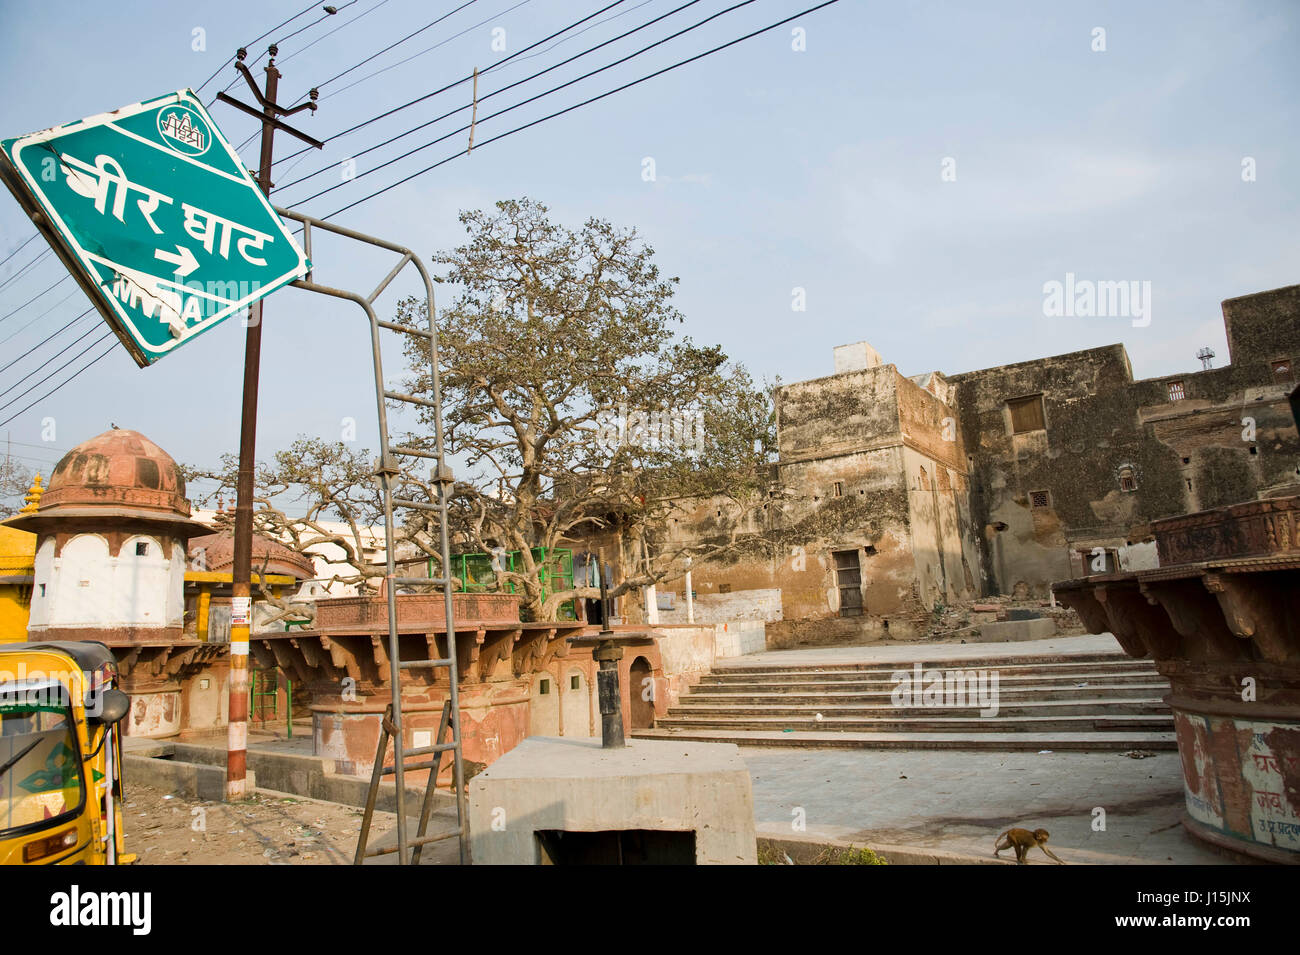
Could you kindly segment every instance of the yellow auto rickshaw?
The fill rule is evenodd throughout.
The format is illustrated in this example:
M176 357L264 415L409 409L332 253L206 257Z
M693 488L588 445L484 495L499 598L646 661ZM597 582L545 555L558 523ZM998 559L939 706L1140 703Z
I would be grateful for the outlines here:
M122 799L120 722L129 709L129 697L119 688L116 663L110 649L100 642L0 643L0 864L118 864L134 860L125 854L120 804Z

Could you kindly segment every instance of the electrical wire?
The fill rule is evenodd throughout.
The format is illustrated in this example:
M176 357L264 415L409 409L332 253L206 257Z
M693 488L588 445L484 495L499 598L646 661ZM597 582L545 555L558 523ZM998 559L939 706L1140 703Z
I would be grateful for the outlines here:
M56 338L63 332L95 311L94 308L89 308L69 322L57 331L12 360L7 364L0 368L1 373Z
M262 35L243 45L243 49L251 46L309 12L317 6L315 1L293 16L268 30ZM200 93L217 75L236 59L233 54L195 90L196 94Z
M839 0L825 0L823 2L740 37L705 51L556 112L482 141L474 148L479 148L570 112L647 81L784 25L798 18L812 13L839 2ZM360 199L350 203L322 217L327 219L351 209L419 176L468 153L463 149L456 153Z
M40 234L36 233L28 237L21 245L20 245L2 259L0 259L0 266L2 266L10 260L15 255Z
M68 384L115 349L115 342L88 363L59 384L29 404L0 423L0 426L6 425ZM111 330L107 335L112 336Z
M358 0L351 0L341 6L331 10L329 7L323 7L326 11L325 15L310 23L287 35L275 43L277 47L281 45L291 38L300 34L348 8L358 2Z
M397 162L475 126L576 84L624 63L758 0L741 0L731 6L716 12L693 24L609 63L467 124L438 138L422 144L363 172L346 181L338 183L297 202L305 203L381 170ZM525 78L478 98L480 103L564 65L606 45L610 44L695 4L700 0L688 0L688 2L642 25ZM361 155L402 138L470 107L474 104L465 104L419 126L415 127L357 155ZM332 165L316 171L313 176L334 167ZM286 183L282 189L297 183L291 183Z
M325 34L284 58L280 63L286 63L307 50L365 16L389 2L389 0L379 0L373 6L362 12Z
M0 341L0 345L3 345L43 318L78 292L78 288L74 287L68 294L14 332L9 335Z
M72 274L65 274L64 276L26 302L10 311L0 318L1 323L16 314L28 305L40 298L40 297L70 278Z
M31 260L14 274L10 276L0 283L0 290L19 278L48 255L51 253L52 249L47 246L43 251L39 253Z
M405 64L443 46L452 41L474 30L511 13L530 2L532 0L521 0L512 6L496 14L483 19L442 40L422 50L360 78L328 95L331 97L339 95L373 78Z
M468 81L474 77L471 73L449 84L431 92L423 95L354 125L327 138L324 142L330 142L350 134L371 124L419 103ZM481 72L485 73L502 65L520 56L524 53L565 33L595 17L625 2L625 0L614 0L611 3L589 15L551 34L492 64ZM274 162L275 166L312 150L313 147L307 146ZM520 3L504 12L507 13L524 3ZM339 90L330 95L337 95L343 91ZM492 16L489 20L497 18Z
M315 88L319 90L332 83L356 69L375 59L438 24L471 5L478 0L468 0L449 12L435 19L429 23L398 40L338 74L320 83L316 84ZM368 13L387 2L389 0L380 0L380 3L353 19L358 19ZM302 52L313 44L309 45L298 52ZM337 31L331 31L331 34L325 34L328 36ZM285 62L293 57L291 55ZM296 52L293 56L299 55Z
M96 345L110 337L115 337L112 330L107 330L101 337L93 341L89 345L58 368L48 374L43 378L33 384L0 407L0 412L31 392L41 384L61 371ZM93 332L99 326L94 326L69 345L65 352ZM0 398L17 386L21 381L0 394Z

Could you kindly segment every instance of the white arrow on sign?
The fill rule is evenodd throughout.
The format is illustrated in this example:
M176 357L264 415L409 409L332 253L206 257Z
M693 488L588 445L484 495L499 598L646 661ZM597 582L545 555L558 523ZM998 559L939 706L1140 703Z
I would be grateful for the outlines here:
M183 279L198 268L199 264L191 251L187 247L177 244L178 254L167 252L163 250L156 250L155 258L175 264L175 274Z

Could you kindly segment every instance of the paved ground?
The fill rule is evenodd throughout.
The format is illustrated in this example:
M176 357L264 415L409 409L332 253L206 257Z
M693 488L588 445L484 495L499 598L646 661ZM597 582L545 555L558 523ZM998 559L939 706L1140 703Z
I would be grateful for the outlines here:
M1175 752L1136 759L1119 754L910 752L783 750L749 748L742 751L753 780L756 825L760 835L792 835L795 809L802 807L808 834L852 841L932 848L990 857L997 834L1013 826L1048 829L1055 853L1068 863L1101 864L1225 864L1228 860L1193 843L1178 824L1183 806L1180 765ZM1092 830L1095 807L1105 809L1105 831ZM1036 851L1032 854L1048 865L1052 861Z
M1118 753L975 753L927 750L891 751L746 748L742 750L753 779L756 823L760 834L791 835L795 808L802 808L808 834L847 840L939 849L990 857L997 834L1012 826L1049 829L1053 850L1066 862L1104 864L1223 864L1228 860L1193 843L1178 824L1183 808L1181 769L1177 753L1162 753L1137 760ZM1120 650L1111 634L1062 637L1015 643L953 644L915 643L768 651L726 661L726 666L818 665L886 662L904 664L938 659L1113 652ZM1105 830L1093 830L1094 809L1105 809ZM1052 861L1035 850L1032 856L1049 865Z
M889 643L844 647L831 647L765 651L719 661L719 665L727 667L764 666L807 666L866 663L904 663L923 662L927 660L1057 654L1121 653L1119 645L1111 634L1089 634L1019 642L963 643Z
M742 748L753 782L756 824L760 835L796 835L936 849L991 858L995 835L1012 826L1049 829L1053 850L1069 864L1224 864L1229 861L1189 840L1178 823L1184 806L1178 754L1162 753L1137 760L1118 753L974 753L925 750L899 751L779 749ZM128 845L146 862L347 864L355 846L360 810L296 797L260 796L251 803L233 806L189 800L134 786L127 809ZM770 651L727 661L727 665L818 664L890 661L903 663L964 656L1009 656L1028 653L1092 653L1118 649L1110 635L1090 635L1017 643L971 644L905 644ZM427 862L444 865L455 861L455 841L430 847ZM376 845L391 842L392 814L376 814ZM206 811L206 831L194 831L195 807ZM1095 808L1105 809L1105 830L1093 830ZM311 746L309 738L281 743L291 751ZM1035 864L1053 864L1036 850L1031 857ZM805 830L791 828L799 808Z

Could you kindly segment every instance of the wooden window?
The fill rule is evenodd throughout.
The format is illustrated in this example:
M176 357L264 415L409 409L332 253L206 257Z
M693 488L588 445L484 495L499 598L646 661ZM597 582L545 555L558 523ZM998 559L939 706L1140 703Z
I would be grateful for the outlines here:
M148 555L148 544L145 542L137 542L135 549L136 556L143 557Z
M1170 402L1184 400L1185 396L1184 383L1182 380L1168 382L1168 396Z
M1036 491L1031 491L1029 495L1031 507L1035 509L1050 507L1050 496L1048 491L1044 490L1038 490Z
M837 498L843 496L843 482L837 481L832 484L832 496Z
M1132 468L1122 468L1119 473L1119 481L1120 489L1125 492L1137 491L1137 480L1134 472Z
M1045 420L1042 395L1035 395L1026 397L1008 400L1007 405L1011 415L1012 432L1017 434L1038 430L1045 430Z

